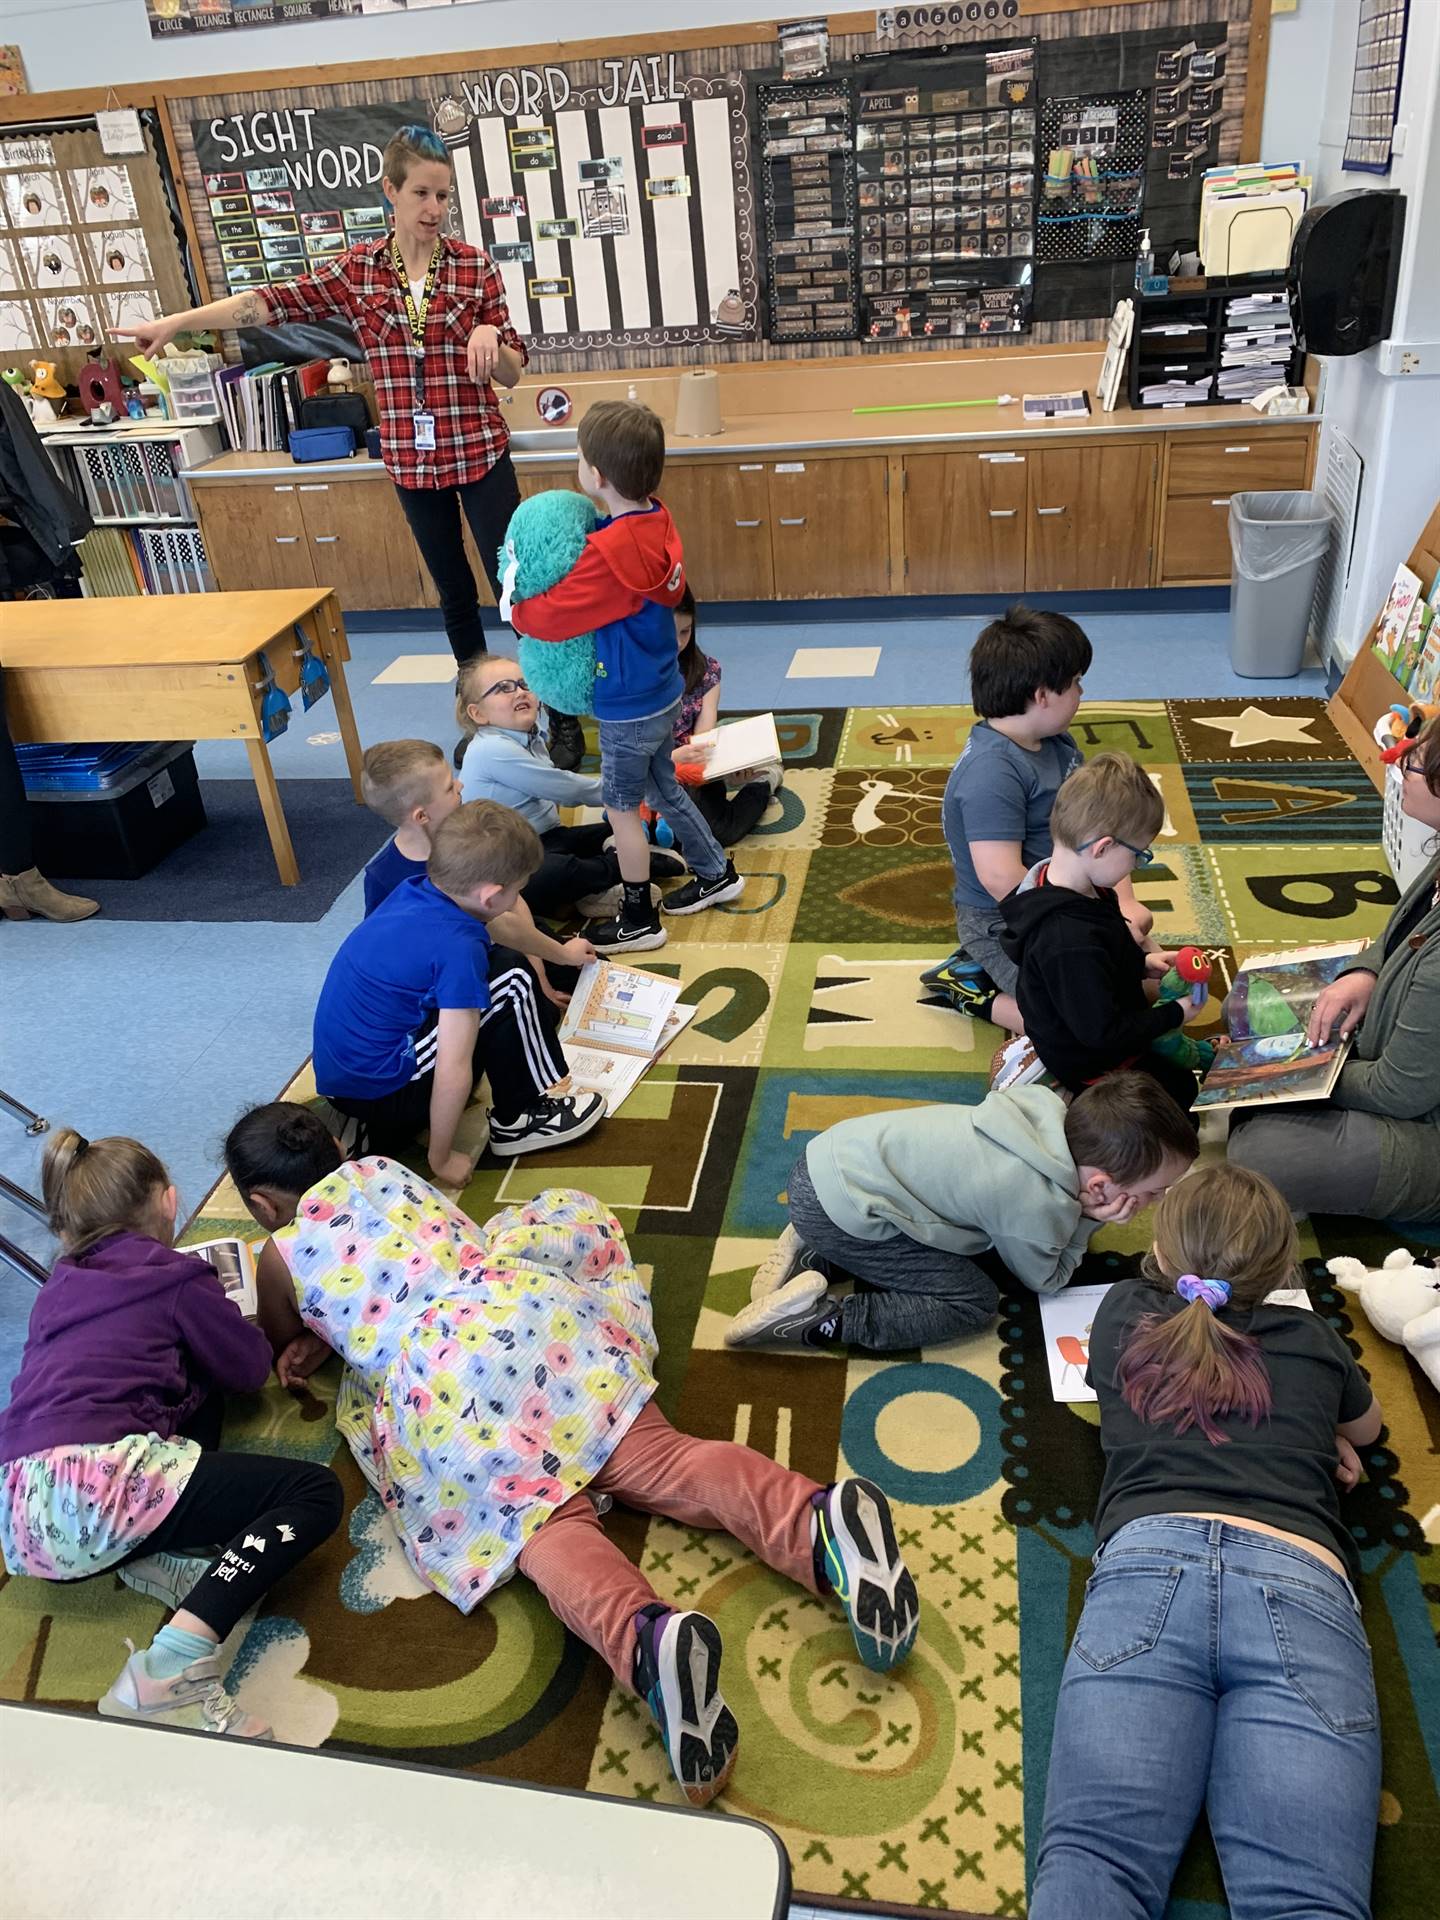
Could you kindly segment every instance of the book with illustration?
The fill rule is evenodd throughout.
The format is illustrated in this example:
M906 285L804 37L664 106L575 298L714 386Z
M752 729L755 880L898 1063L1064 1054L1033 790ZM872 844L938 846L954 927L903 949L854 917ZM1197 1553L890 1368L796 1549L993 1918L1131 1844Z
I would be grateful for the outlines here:
M183 1247L178 1250L204 1260L216 1273L227 1295L245 1318L254 1318L258 1311L258 1294L254 1251L249 1244L236 1238L223 1238L217 1240Z
M1039 1304L1052 1396L1059 1403L1095 1402L1099 1396L1087 1381L1091 1335L1098 1307L1114 1282L1071 1285L1057 1293L1040 1296ZM1314 1310L1307 1292L1301 1287L1276 1289L1266 1296L1265 1305Z
M1195 1111L1220 1110L1324 1098L1331 1092L1352 1043L1334 1031L1312 1047L1306 1031L1319 994L1335 981L1365 943L1360 941L1251 956L1240 968L1223 1006L1228 1035L1220 1037L1215 1058L1195 1100Z
M695 1015L695 1006L678 1004L679 983L599 958L582 969L558 1034L577 1091L603 1093L609 1114L614 1114L660 1054Z
M1422 584L1419 576L1407 565L1401 564L1397 570L1376 630L1373 649L1383 665L1393 673L1396 669L1413 610L1422 593Z

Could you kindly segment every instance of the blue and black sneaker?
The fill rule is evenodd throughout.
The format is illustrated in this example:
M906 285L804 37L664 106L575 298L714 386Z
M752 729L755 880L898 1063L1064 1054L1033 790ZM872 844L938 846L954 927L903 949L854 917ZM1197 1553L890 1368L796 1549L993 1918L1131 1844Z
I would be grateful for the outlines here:
M900 1555L888 1501L879 1487L864 1478L840 1479L817 1498L815 1512L815 1569L844 1607L861 1659L870 1670L886 1673L906 1658L915 1640L919 1622L919 1603L915 1584Z
M714 1622L700 1612L677 1612L658 1604L644 1608L635 1618L636 1645L633 1672L635 1690L645 1699L661 1732L671 1768L688 1801L699 1808L707 1805L727 1786L738 1751L738 1726L719 1689L722 1638Z
M999 990L995 982L981 965L961 947L945 960L920 975L921 984L928 990L920 1005L943 1005L978 1019L987 1018Z

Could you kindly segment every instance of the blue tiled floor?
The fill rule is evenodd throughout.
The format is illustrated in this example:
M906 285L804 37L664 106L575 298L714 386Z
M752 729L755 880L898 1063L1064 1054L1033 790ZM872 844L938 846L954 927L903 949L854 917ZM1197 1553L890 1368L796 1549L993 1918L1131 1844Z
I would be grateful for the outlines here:
M99 919L71 928L0 921L0 1084L53 1119L73 1121L89 1134L128 1133L145 1139L170 1167L186 1210L199 1202L215 1177L223 1133L239 1111L277 1092L309 1051L311 1011L330 956L361 910L358 879L316 925L136 923ZM703 638L724 664L726 699L730 707L899 705L967 698L966 656L986 614L911 617L849 609L823 619L709 618ZM1145 611L1084 613L1098 658L1085 684L1090 697L1229 696L1324 693L1318 669L1281 683L1237 679L1228 668L1224 611L1146 607ZM374 686L374 677L401 653L445 653L438 631L354 632L350 682L363 740L415 735L450 743L456 735L450 694L445 685ZM345 776L329 703L297 717L273 751L279 776ZM882 654L874 677L786 681L786 671L796 648L879 644ZM31 1297L28 1287L0 1266L0 1395L9 1390ZM41 1146L0 1115L0 1170L34 1189ZM249 778L244 746L221 742L196 748L206 778ZM53 1253L39 1224L4 1207L3 1230L44 1258Z

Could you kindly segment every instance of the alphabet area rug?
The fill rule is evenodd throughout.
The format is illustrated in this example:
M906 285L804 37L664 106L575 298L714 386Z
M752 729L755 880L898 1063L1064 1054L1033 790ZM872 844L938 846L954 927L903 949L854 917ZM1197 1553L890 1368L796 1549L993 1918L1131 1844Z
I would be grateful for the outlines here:
M787 1170L810 1136L845 1116L896 1103L980 1100L997 1032L917 1001L919 973L953 946L949 868L939 821L944 781L974 721L965 707L781 714L788 783L737 858L748 888L731 906L670 925L670 945L644 961L675 978L700 1012L625 1107L567 1158L481 1164L464 1200L476 1220L546 1184L594 1190L619 1214L656 1303L661 1407L683 1429L756 1447L823 1482L846 1470L872 1475L889 1493L925 1613L912 1660L886 1679L859 1668L839 1614L757 1565L732 1539L617 1510L606 1523L665 1599L706 1610L722 1627L726 1692L743 1730L739 1761L723 1806L767 1821L788 1847L796 1889L816 1899L989 1916L1023 1914L1039 1831L1055 1693L1086 1577L1100 1464L1092 1410L1050 1398L1035 1298L1010 1285L997 1324L971 1340L887 1359L726 1351L722 1332L782 1224ZM300 1398L271 1389L231 1406L226 1444L334 1462L347 1488L347 1522L240 1633L231 1682L286 1740L648 1800L679 1801L646 1712L517 1578L468 1619L421 1587L332 1426L337 1370L327 1367ZM1142 759L1168 805L1155 863L1136 878L1166 945L1197 939L1214 953L1223 984L1248 950L1377 934L1398 894L1381 853L1375 793L1313 700L1114 702L1081 708L1074 733L1086 753L1118 747ZM1375 1259L1401 1236L1357 1222L1323 1218L1304 1230L1314 1300L1371 1370L1390 1426L1348 1508L1366 1563L1362 1597L1381 1699L1386 1755L1374 1905L1393 1920L1429 1912L1429 1869L1440 1843L1433 1742L1440 1706L1434 1643L1440 1510L1435 1401L1418 1374L1331 1290L1319 1261L1342 1250ZM0 1695L88 1707L113 1679L127 1634L143 1643L160 1611L109 1576L68 1588L11 1578L0 1592ZM1225 1911L1215 1854L1203 1830L1182 1862L1171 1913L1206 1920ZM1145 1219L1099 1236L1080 1280L1132 1271L1150 1236ZM191 1229L198 1238L249 1223L222 1182Z

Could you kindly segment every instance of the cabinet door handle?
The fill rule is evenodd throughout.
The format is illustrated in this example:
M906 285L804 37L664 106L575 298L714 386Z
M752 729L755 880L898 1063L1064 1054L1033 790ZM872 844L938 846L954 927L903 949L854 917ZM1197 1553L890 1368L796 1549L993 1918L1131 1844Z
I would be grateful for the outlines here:
M736 519L734 525L738 528L758 528L762 523L758 517L754 519Z
M1025 464L1025 456L1010 452L991 452L978 455L979 460L989 463L1020 464Z
M1227 454L1249 454L1251 450L1250 445L1236 445L1234 446L1227 446L1222 450Z
M1227 507L1231 504L1229 496L1221 498L1213 498L1210 504L1214 507Z
M1057 516L1066 512L1066 507L1062 505L1049 507L1037 507L1036 512L1040 517Z
M329 483L310 483L299 485L298 491L304 493L312 493L325 492L329 490Z
M298 536L274 536L274 544L298 544Z
M332 536L314 536L314 544L332 544L338 542L338 536L330 535Z
M806 517L801 517L795 518L780 518L779 524L782 526L791 526L802 527L806 525Z
M759 462L753 463L738 463L738 471L763 471L763 463Z
M989 517L994 518L1002 518L1015 517L1017 509L1009 509L1003 510L991 509L989 512Z
M277 493L286 493L295 491L295 487L294 483L276 484L273 489Z

